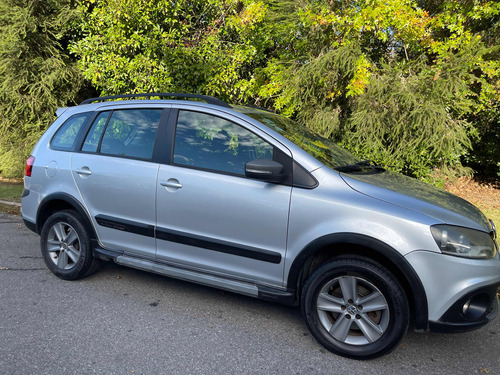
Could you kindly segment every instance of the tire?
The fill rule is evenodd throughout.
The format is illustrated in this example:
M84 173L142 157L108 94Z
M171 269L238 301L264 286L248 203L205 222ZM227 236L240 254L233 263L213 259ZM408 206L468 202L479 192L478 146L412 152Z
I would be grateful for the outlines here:
M407 331L410 317L407 298L401 286L395 277L381 265L361 256L342 256L319 267L307 280L302 293L302 309L309 329L318 342L335 354L354 359L369 359L388 353L396 347Z
M46 220L42 228L40 241L42 255L47 266L55 275L62 279L69 280L76 280L87 276L95 272L99 267L101 262L93 256L89 232L83 221L77 212L72 210L66 210L54 213Z

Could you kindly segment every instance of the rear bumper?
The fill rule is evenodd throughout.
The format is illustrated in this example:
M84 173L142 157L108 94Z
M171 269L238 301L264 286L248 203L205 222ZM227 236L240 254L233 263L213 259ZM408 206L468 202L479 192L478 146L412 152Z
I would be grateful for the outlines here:
M26 227L30 230L38 234L36 224L29 221L24 218L23 217L23 221Z

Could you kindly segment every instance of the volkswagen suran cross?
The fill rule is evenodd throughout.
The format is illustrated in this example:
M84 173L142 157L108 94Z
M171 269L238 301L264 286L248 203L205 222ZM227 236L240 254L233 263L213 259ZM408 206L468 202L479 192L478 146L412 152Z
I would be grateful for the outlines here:
M315 338L330 351L349 358L368 359L392 351L410 326L417 331L462 332L482 327L498 314L497 288L500 283L500 262L495 227L477 208L452 194L359 160L330 141L281 116L255 107L230 105L218 99L201 95L156 93L88 99L79 106L58 109L57 118L40 139L26 163L22 213L26 226L40 235L42 255L48 268L61 279L74 280L92 274L104 260L238 293L301 307L308 326Z

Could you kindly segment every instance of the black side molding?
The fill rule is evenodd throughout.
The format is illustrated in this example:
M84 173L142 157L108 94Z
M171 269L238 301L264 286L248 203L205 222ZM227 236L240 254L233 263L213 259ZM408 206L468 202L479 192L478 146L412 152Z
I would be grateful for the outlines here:
M243 245L191 234L192 233L181 232L165 228L156 228L152 225L145 224L138 222L112 217L105 215L97 215L95 218L99 225L109 228L155 238L163 240L210 250L276 264L281 263L282 257L280 253L268 250Z
M141 235L150 237L154 237L154 226L133 221L112 217L105 215L97 215L95 218L98 224L105 227L122 231L129 232Z
M156 238L162 240L198 247L210 250L244 257L259 260L266 262L277 264L281 263L281 254L271 251L242 245L208 238L163 228L156 228Z

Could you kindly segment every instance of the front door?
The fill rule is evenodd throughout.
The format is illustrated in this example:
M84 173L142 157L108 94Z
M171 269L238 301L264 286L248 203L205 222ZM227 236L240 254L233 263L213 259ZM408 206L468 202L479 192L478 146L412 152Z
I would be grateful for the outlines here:
M280 153L280 160L289 159L289 155L273 146L258 130L239 124L237 119L229 116L220 117L208 111L202 112L181 108L178 113L172 165L160 165L157 188L157 260L216 274L220 273L248 280L280 286L283 278L283 266L286 247L288 217L291 188L290 184L275 184L246 178L244 170L245 162L256 159L275 159Z

